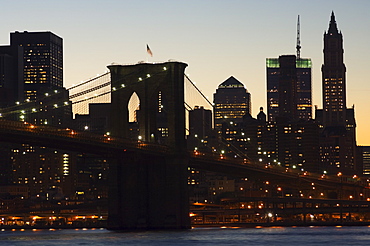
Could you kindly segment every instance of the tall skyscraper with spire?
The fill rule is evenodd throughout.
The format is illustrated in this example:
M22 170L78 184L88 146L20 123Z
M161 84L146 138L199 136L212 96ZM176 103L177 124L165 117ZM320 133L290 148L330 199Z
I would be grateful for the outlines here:
M277 58L267 58L266 63L268 128L265 139L271 139L269 144L265 144L269 148L266 152L284 166L312 172L318 172L318 164L319 160L318 149L318 128L312 120L312 101L311 78L311 70L312 64L310 58L301 58L300 27L299 17L298 15L297 31L296 55L282 55Z
M342 33L338 30L335 18L334 12L332 12L328 31L324 33L324 63L322 66L322 74L323 108L323 122L325 125L336 126L345 126L346 122L346 68L343 61L343 56L344 52L343 45L343 38Z
M324 33L324 62L322 66L322 87L323 109L315 112L316 116L315 118L323 130L320 142L320 149L321 159L324 168L328 169L332 172L338 172L350 174L356 173L355 153L356 145L355 128L356 126L354 112L354 108L346 108L346 69L343 58L344 51L343 46L343 37L341 31L338 31L337 24L335 18L334 11L331 14L328 30Z
M296 56L292 55L283 55L278 58L266 58L267 98L267 103L268 121L272 122L276 121L276 117L281 116L288 117L292 119L301 119L308 120L312 118L312 106L311 71L312 63L310 58L301 58L300 53L301 48L300 41L300 26L299 17L298 15L297 30L297 35Z

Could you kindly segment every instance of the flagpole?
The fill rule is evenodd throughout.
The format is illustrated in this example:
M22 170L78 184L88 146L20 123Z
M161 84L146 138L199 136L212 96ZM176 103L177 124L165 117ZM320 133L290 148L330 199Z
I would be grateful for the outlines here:
M147 63L149 63L149 56L151 56L152 58L153 54L148 44L146 45L147 49Z

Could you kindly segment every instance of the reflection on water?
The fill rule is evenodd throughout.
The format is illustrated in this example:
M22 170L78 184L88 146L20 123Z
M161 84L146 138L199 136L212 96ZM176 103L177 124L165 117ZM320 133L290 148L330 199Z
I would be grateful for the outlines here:
M190 230L180 231L154 231L132 232L114 232L103 229L71 229L57 230L53 229L47 230L4 230L0 231L0 245L25 245L29 246L36 245L40 246L45 245L149 245L251 245L298 245L302 246L315 245L370 245L370 227L272 227L266 228L260 227L258 228L198 228Z

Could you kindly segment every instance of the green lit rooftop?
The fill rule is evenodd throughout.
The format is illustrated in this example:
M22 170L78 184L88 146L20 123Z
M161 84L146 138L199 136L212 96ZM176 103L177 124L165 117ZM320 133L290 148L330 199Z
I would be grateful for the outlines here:
M312 66L312 62L310 58L301 58L296 60L296 68L311 68ZM280 67L279 60L278 58L266 58L266 67L269 68L278 68Z

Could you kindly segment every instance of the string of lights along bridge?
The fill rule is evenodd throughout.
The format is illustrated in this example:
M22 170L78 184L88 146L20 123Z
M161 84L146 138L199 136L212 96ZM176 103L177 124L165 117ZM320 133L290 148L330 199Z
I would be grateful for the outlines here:
M1 116L5 116L9 114L17 114L20 121L26 121L25 116L28 113L37 113L48 108L59 108L72 106L73 115L84 115L89 114L89 104L111 103L111 93L122 89L126 88L125 82L120 83L120 87L111 87L111 73L108 71L88 79L66 89L69 94L69 101L58 101L52 100L51 104L44 103L50 97L55 97L63 92L57 90L47 93L35 102L28 100L21 102L15 102L13 106L8 107L2 110ZM185 102L184 104L186 111L187 133L189 134L188 124L189 118L189 112L198 107L201 106L209 110L213 110L213 105L201 91L196 86L187 75L184 75ZM249 158L235 146L225 139L222 139L222 146L218 149L212 149L224 160L226 152L231 151L234 153L234 158L241 158L250 162ZM130 122L136 121L136 110L140 110L140 100L135 93L130 100L129 107L130 117ZM281 162L276 159L267 159L267 161L260 158L258 162L266 167L273 166L281 166ZM146 76L136 78L138 82L151 78L156 74L146 74ZM297 168L297 171L307 174L304 169L300 169L294 166L293 169ZM200 151L196 146L193 151L197 156ZM266 152L259 148L258 151L266 156ZM163 105L158 106L164 110ZM46 121L43 125L48 125ZM250 139L246 135L246 140ZM327 174L324 171L323 175ZM165 71L165 67L162 69Z
M57 108L64 107L72 105L73 114L89 114L89 104L96 103L111 103L111 92L124 88L126 84L121 84L120 88L111 87L110 72L104 72L103 74L99 74L96 76L72 86L66 89L69 93L69 101L53 101L53 103L49 105L45 105L44 103L38 103L44 101L47 97L55 96L61 93L58 89L44 94L44 97L38 99L36 103L28 99L23 102L16 101L13 105L3 109L2 110L1 116L5 116L8 114L18 113L20 121L24 119L23 115L27 113L36 113L46 107ZM184 104L187 111L194 109L197 106L203 106L208 109L212 109L213 105L203 93L198 89L193 81L186 75L184 75L185 85L185 102ZM139 107L139 98L133 96L130 102L129 111L133 114ZM142 81L152 76L148 73L146 77L138 78L138 81ZM133 115L129 118L133 121ZM33 105L40 105L38 108Z
M47 93L35 103L27 99L23 102L15 102L14 105L2 110L2 116L9 114L17 114L20 121L26 122L24 116L28 113L36 113L41 111L48 107L56 109L64 107L71 106L75 115L85 115L89 113L89 104L100 103L111 103L111 93L126 88L125 82L119 83L121 87L111 87L111 76L110 72L106 72L81 82L68 88L69 96L69 101L54 101L49 105L44 103L48 97L54 97L62 92L57 90ZM212 103L202 93L191 80L187 75L184 75L185 101L184 105L187 113L187 123L189 119L189 112L200 105L211 110L213 107ZM242 158L244 163L249 162L248 156L230 143L226 139L222 139L223 146L218 149L214 149L220 159L226 159L225 154L229 151L234 152L234 158ZM131 98L129 103L130 121L136 121L135 111L140 108L139 98L134 94ZM282 165L277 159L271 159L267 161L259 159L259 163L266 168L275 166L278 167ZM145 76L137 78L137 82L143 81L147 79L155 77L155 74L146 74ZM306 177L307 173L304 169L299 169L296 167L292 167L299 173ZM200 150L196 146L194 149L194 155L199 157ZM310 175L319 178L325 177L326 173L320 175ZM284 168L279 171L292 172L288 168ZM267 153L261 149L258 150L264 155ZM164 111L163 105L159 105ZM41 106L37 109L35 105ZM163 71L167 70L164 66ZM48 125L46 121L44 125Z
M1 116L14 115L18 120L27 122L26 114L36 114L40 112L52 109L56 109L66 107L72 107L72 111L75 116L89 114L89 105L94 104L107 103L111 103L111 93L126 88L124 81L117 87L111 87L111 73L108 71L71 86L65 90L69 92L68 100L55 100L59 94L65 93L64 91L56 90L46 93L36 101L25 100L24 102L15 102L13 106L2 109ZM184 95L185 99L184 106L186 110L186 131L189 135L189 112L197 108L201 107L207 110L213 111L213 105L188 76L184 74ZM224 159L227 152L234 152L234 158L241 158L249 161L248 156L231 143L223 138L218 147L211 150L218 154ZM136 111L140 109L140 100L134 92L128 105L130 122L137 121L136 116ZM144 81L157 75L154 74L148 74L137 78L137 82ZM280 165L281 163L275 159L271 160L265 165ZM195 145L194 152L199 153L200 149ZM163 106L159 104L160 110L166 110ZM44 125L48 125L47 121L39 122ZM264 161L260 158L259 162L264 165ZM212 124L212 121L203 124ZM163 71L167 70L164 66ZM54 99L48 101L48 98ZM266 153L262 150L259 151Z

